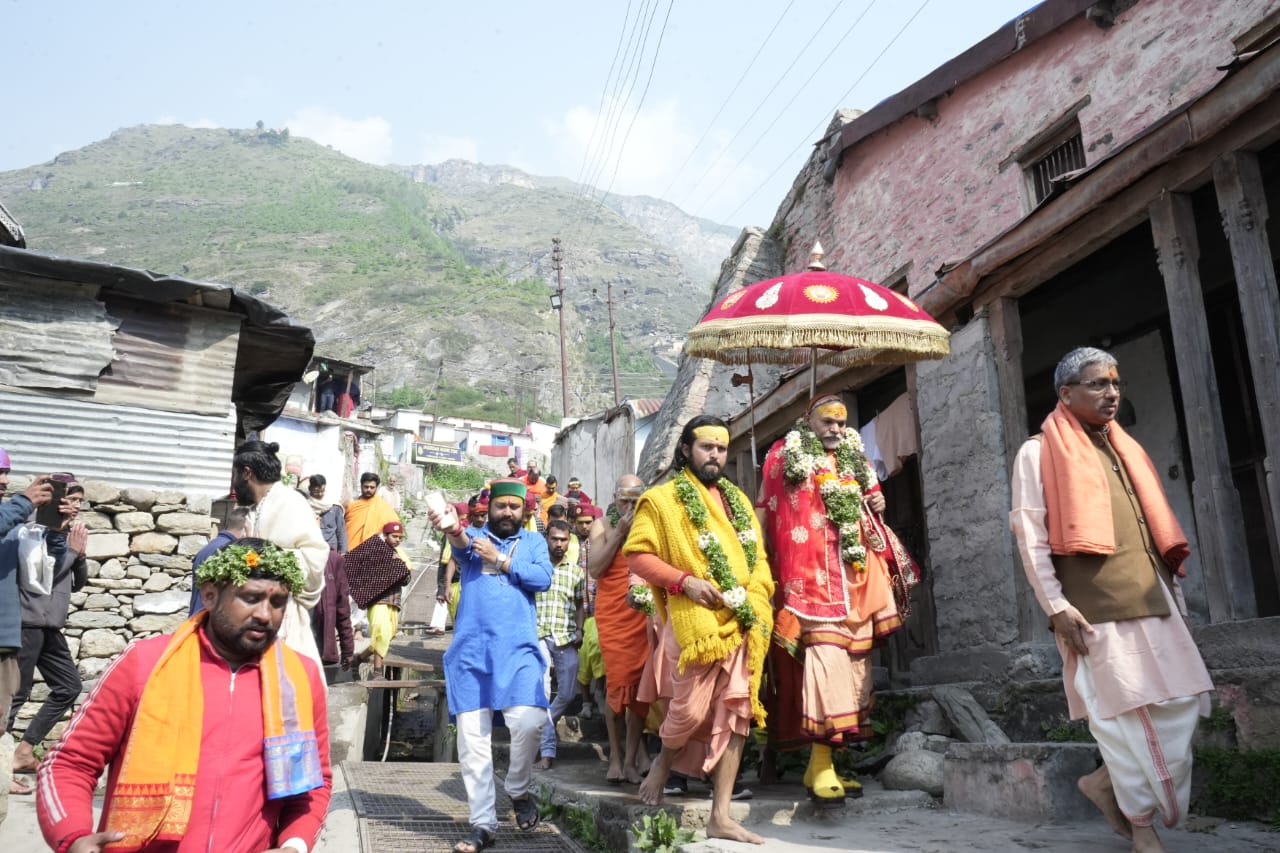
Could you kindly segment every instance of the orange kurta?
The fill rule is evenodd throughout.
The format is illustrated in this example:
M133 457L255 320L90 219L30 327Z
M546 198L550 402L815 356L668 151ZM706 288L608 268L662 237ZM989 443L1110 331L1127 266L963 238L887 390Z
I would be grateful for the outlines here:
M643 718L647 713L647 705L638 701L637 691L650 649L646 616L643 612L632 609L627 602L631 578L626 556L620 546L610 565L599 577L597 583L596 616L601 651L604 660L608 699L611 708L618 714L629 708Z
M345 507L346 525L349 549L353 549L372 536L380 534L387 523L400 521L399 517L392 507L380 496L376 495L372 498L357 498L349 502Z

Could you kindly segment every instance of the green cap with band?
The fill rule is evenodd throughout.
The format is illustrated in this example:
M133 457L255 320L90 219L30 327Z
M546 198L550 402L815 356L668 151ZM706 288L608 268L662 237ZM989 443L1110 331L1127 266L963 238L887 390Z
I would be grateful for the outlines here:
M516 479L497 479L490 484L490 502L499 497L514 496L524 501L527 494L527 486L523 481Z

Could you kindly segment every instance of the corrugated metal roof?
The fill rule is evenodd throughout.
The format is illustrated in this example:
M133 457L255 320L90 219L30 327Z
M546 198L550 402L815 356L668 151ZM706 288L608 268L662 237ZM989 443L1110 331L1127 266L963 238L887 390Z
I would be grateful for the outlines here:
M657 413L661 408L664 401L662 398L645 398L641 399L633 399L626 401L632 408L637 418L647 417Z
M240 316L179 304L149 304L108 294L106 308L121 324L113 340L116 353L109 372L101 377L94 399L100 402L132 405L147 408L210 415L225 413L230 405L241 321Z
M158 411L115 404L111 405L0 389L0 446L9 452L15 473L34 474L69 470L80 478L104 480L116 486L179 490L191 494L218 496L228 493L236 425L231 407L220 417Z
M29 284L36 292L60 283L71 282L100 288L102 295L113 294L159 305L182 303L219 310L245 318L243 332L239 337L231 399L236 404L240 430L246 434L260 429L278 417L295 383L300 379L312 356L315 341L309 329L293 323L282 311L249 295L236 291L224 284L197 281L114 265L61 257L0 245L0 278Z
M12 281L0 281L0 383L19 387L93 392L100 374L113 359L112 337L118 322L109 316L103 304L95 299L97 288L65 283L44 283L37 289Z

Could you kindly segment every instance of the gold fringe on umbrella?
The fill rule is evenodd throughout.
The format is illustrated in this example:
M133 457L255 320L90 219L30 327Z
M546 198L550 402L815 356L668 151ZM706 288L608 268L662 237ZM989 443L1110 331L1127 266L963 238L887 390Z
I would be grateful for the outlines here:
M821 363L849 366L876 363L899 363L942 358L949 354L949 333L937 322L890 317L842 317L825 314L740 318L708 321L697 325L689 332L685 348L686 353L731 364L760 363L802 363L810 358L809 348L819 348L817 360Z

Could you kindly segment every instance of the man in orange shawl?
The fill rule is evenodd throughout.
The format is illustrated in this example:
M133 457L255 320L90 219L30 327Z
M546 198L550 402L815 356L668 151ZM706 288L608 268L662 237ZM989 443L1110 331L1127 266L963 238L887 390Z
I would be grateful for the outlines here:
M376 473L366 472L360 478L361 495L347 504L345 508L348 549L354 549L371 537L381 535L385 526L392 522L400 522L399 516L387 501L378 494L380 479Z
M1208 716L1212 683L1185 621L1186 610L1178 580L1190 551L1188 541L1170 507L1153 464L1143 449L1115 420L1123 386L1114 356L1095 348L1077 348L1065 356L1055 370L1054 381L1059 403L1042 424L1042 432L1022 445L1013 464L1011 524L1029 583L1050 620L1063 661L1064 686L1072 719L1087 719L1105 765L1079 780L1078 788L1101 810L1117 833L1132 839L1134 851L1164 851L1153 825L1157 811L1171 828L1186 818L1192 771L1191 741L1201 715Z
M873 702L870 653L874 644L901 627L885 560L886 534L876 514L884 509L884 499L856 430L847 428L847 409L839 397L830 394L812 401L805 419L770 449L763 466L761 501L777 588L777 610L771 659L775 676L768 688L771 744L780 749L811 747L804 783L818 799L839 800L858 785L838 778L832 760L832 747L870 738L869 717Z
M618 481L611 514L592 521L588 538L588 574L597 582L595 614L599 644L604 663L607 701L606 720L610 714L623 719L625 736L621 736L616 725L610 727L610 762L606 777L609 782L638 784L649 768L650 760L642 738L648 706L638 700L637 691L650 652L647 617L644 613L631 607L628 600L632 579L622 547L630 531L636 502L644 489L643 481L634 475L623 475ZM578 511L580 515L592 510L589 504L581 504Z
M44 839L54 851L139 851L216 850L222 853L254 853L281 848L313 850L327 812L331 789L325 683L316 662L290 649L278 636L292 590L305 584L296 556L262 539L243 538L203 562L198 574L205 609L183 623L174 634L135 641L111 664L38 770L37 812ZM102 816L95 833L93 818L94 793L104 768L108 773Z

